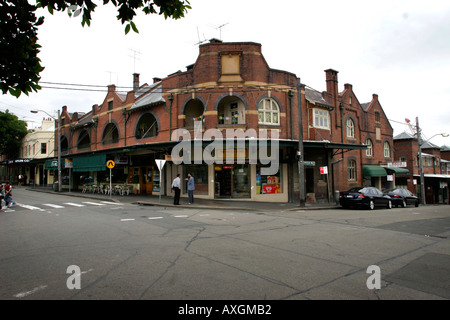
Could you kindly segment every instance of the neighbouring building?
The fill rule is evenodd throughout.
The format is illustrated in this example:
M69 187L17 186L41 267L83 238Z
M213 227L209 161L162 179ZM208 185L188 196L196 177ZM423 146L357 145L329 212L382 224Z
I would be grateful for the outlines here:
M425 200L427 204L444 203L449 203L449 190L448 185L450 181L450 147L440 147L429 142L424 142L421 147L422 151L422 160L425 188ZM421 182L419 160L419 144L416 135L404 132L394 137L394 146L396 158L396 162L409 172L402 177L400 185L421 197Z

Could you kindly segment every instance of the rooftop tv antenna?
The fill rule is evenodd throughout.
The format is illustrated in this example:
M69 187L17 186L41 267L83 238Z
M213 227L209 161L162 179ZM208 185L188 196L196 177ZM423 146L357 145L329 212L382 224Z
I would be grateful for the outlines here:
M198 26L197 25L197 30L198 42L194 45L199 45L205 42L207 42L206 38L204 34L203 35L204 40L200 40L200 35Z
M129 55L129 57L133 58L133 71L135 74L136 70L136 60L140 60L141 59L137 58L137 55L142 53L134 49L129 49L132 53L134 55Z
M222 40L222 28L230 23L224 23L224 24L217 26L210 24L209 26L217 30L219 30L219 40Z

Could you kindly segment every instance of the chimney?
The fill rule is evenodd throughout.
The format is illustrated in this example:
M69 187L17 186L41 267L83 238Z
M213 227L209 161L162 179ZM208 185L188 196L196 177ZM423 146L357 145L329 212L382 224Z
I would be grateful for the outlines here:
M133 90L136 91L139 89L139 74L137 73L133 73Z
M108 88L108 92L115 92L116 90L116 86L113 84L107 86Z
M155 77L153 79L153 83L161 82L163 80L161 78Z
M373 100L378 101L378 95L377 94L373 94Z
M338 95L338 71L331 69L327 69L326 71L325 69L326 77L326 81L327 93L331 94L332 98L332 104L336 107L338 107L337 101Z

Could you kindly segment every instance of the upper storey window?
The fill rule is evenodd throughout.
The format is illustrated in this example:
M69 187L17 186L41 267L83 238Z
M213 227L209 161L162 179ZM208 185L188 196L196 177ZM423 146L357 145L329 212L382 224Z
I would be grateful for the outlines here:
M329 119L330 117L329 112L325 110L315 108L314 110L313 108L314 118L314 124L313 124L315 128L326 129L330 129L329 123L330 123Z
M346 123L347 131L347 137L350 138L354 138L355 136L355 124L353 120L354 119L348 118Z
M258 106L258 120L259 124L274 125L280 125L280 109L277 103L274 99L268 98L262 100L261 101Z

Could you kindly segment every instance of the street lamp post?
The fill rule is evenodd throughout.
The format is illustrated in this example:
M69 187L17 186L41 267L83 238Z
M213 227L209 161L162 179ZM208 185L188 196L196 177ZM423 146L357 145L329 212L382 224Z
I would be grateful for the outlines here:
M60 125L61 121L60 114L60 110L58 110L58 120L57 118L58 124L58 150L58 192L61 192L62 188L61 187L62 183L61 170L62 172L61 165L61 127ZM56 119L44 110L30 110L31 113L35 113L42 112L46 114L56 121Z
M419 171L421 182L421 196L422 204L424 205L426 204L425 193L425 185L423 168L422 149L422 145L430 140L434 137L440 135L444 137L448 137L449 135L450 134L442 133L436 134L432 136L432 137L425 141L422 140L420 127L419 126L419 120L417 116L416 119L417 137L419 148Z

